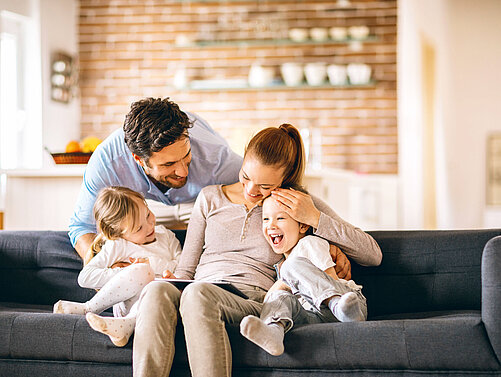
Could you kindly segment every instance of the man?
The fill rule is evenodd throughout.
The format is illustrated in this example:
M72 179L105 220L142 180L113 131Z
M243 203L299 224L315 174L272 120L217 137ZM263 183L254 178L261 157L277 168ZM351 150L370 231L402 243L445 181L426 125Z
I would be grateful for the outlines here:
M124 123L123 129L118 129L100 144L90 159L84 174L83 182L73 215L70 220L69 235L72 243L79 255L83 257L96 236L96 228L92 210L97 194L102 188L110 186L125 186L141 193L148 199L171 206L193 202L202 188L208 185L235 183L238 179L238 173L242 164L242 158L232 151L224 139L211 128L206 121L194 114L181 111L178 105L168 99L145 98L132 104Z

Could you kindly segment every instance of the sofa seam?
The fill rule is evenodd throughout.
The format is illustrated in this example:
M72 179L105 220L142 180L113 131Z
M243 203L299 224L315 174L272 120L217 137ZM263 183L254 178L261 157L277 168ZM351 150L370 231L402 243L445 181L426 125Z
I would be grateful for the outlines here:
M406 327L407 321L403 320L405 321L402 321L402 331L403 331L405 347L407 359L408 369L412 369L411 361L408 346L407 336Z
M72 361L76 360L75 359L74 354L74 349L75 335L76 325L78 321L79 320L75 321L74 320L72 332L71 349L70 356Z
M334 330L336 326L333 326L330 331L332 336L333 344L334 342L334 347L336 363L339 369L342 370L344 369L340 366L338 355L338 351L336 342L335 337Z

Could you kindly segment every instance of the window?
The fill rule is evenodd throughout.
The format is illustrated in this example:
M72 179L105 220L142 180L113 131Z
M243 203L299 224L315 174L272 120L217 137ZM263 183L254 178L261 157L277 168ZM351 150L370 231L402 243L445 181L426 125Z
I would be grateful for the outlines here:
M35 168L41 166L42 155L41 88L40 53L39 42L33 20L28 17L5 11L0 11L0 168L4 169L17 168Z

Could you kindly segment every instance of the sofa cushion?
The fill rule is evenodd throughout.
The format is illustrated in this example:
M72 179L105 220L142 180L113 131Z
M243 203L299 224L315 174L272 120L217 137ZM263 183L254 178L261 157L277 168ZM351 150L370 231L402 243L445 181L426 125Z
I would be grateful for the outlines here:
M450 314L432 318L371 321L355 323L333 323L297 326L285 336L285 353L277 358L263 352L251 342L242 339L238 342L231 342L234 355L233 364L237 367L249 366L275 368L342 370L372 369L377 370L451 370L473 371L499 370L499 365L487 339L479 313L461 314ZM230 339L238 339L238 326L229 327Z
M257 371L261 368L329 370L363 369L386 370L394 369L405 370L453 370L472 371L499 370L499 365L486 336L479 312L463 312L413 313L410 319L402 315L387 319L357 323L333 323L297 326L285 336L285 353L278 357L271 356L240 335L238 324L226 325L232 346L234 367L238 370L250 368ZM0 308L0 359L45 360L80 362L98 362L110 364L130 364L132 359L132 340L123 348L115 347L106 335L97 333L89 327L83 315L58 315L50 313L52 307L27 305L16 307L11 304L3 304ZM177 327L174 367L188 365L182 326Z

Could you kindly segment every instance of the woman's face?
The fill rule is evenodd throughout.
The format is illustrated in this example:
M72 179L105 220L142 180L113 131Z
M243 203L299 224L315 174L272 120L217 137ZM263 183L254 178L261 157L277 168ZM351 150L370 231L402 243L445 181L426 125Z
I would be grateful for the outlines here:
M271 191L280 186L283 180L284 168L273 165L264 165L256 158L251 155L247 155L244 159L241 170L240 169L239 180L243 187L243 194L246 201L252 203L256 203L270 195Z

